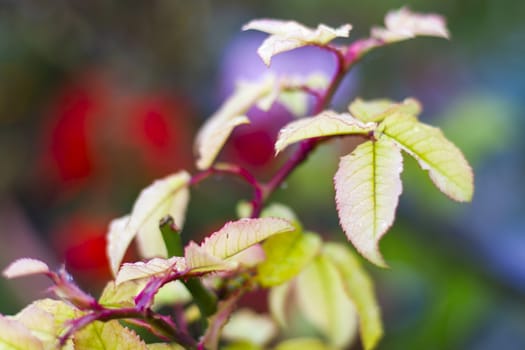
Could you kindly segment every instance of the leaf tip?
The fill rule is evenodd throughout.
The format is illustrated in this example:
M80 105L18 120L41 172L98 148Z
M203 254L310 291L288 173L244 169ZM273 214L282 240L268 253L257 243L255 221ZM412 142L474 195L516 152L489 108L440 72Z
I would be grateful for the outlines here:
M45 263L39 260L30 258L20 258L13 262L7 267L2 272L3 276L9 279L26 276L38 274L45 274L49 272L49 266Z

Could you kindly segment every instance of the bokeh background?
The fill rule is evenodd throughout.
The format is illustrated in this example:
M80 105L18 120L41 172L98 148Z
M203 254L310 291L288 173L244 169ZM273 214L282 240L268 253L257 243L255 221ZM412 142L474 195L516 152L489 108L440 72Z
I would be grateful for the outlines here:
M355 26L350 38L366 36L371 25L380 25L386 11L408 5L416 11L441 13L447 18L453 40L421 38L374 51L350 73L333 105L341 111L352 98L417 97L424 103L423 121L439 126L462 149L475 169L476 192L472 204L454 204L439 193L411 160L405 159L404 188L396 223L380 245L391 268L385 271L365 263L375 279L386 325L386 335L379 349L525 349L525 166L522 112L525 106L525 2L508 0L421 1L281 0L248 1L176 0L39 0L0 0L0 266L22 256L40 257L55 267L64 262L81 286L96 294L110 276L105 255L105 234L109 220L128 212L139 191L153 180L183 168L192 170L192 139L199 124L217 108L239 78L253 79L266 70L254 52L264 36L254 32L240 33L240 27L250 19L264 17L294 19L314 27L319 21L334 26L349 22ZM344 240L334 209L332 179L339 156L350 149L338 140L317 150L275 196L275 200L294 206L305 226L336 240ZM268 117L252 110L253 126L238 128L222 157L242 164L266 180L277 166L272 157L273 140L279 127L291 118L283 108L273 107ZM184 239L198 239L235 215L235 203L251 194L244 184L223 177L205 182L193 191ZM43 279L0 281L0 313L14 313L33 298L44 297L48 283ZM317 49L304 49L274 58L273 70L297 73L330 72L334 64L328 55Z

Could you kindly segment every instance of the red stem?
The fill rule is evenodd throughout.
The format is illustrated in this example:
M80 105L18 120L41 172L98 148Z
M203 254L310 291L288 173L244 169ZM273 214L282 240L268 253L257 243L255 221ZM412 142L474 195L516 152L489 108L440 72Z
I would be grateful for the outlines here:
M263 203L284 181L297 166L303 162L322 140L322 138L310 139L300 142L297 150L283 165L264 187L263 197L263 201L255 203L253 212L258 214L262 208ZM345 65L345 59L341 51L331 47L322 47L326 48L335 55L337 64L336 69L329 85L324 94L318 99L313 111L314 115L318 114L324 110L328 105L341 82L350 65Z

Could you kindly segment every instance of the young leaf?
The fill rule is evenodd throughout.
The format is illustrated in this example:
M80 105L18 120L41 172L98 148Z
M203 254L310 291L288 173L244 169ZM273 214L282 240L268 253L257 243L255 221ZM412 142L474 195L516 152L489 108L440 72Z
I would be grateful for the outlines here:
M44 350L42 342L34 335L19 321L0 315L0 348L7 350L24 350L29 349L40 350Z
M195 144L195 148L198 158L196 163L197 169L204 170L210 167L235 127L239 125L249 123L248 119L244 114L259 100L267 95L272 91L275 84L275 80L273 76L267 76L261 82L253 83L244 82L240 83L232 95L220 108L217 112L208 119L199 131L196 137Z
M254 218L252 219L246 218L235 221L226 223L221 229L205 239L201 246L204 250L213 256L222 259L226 259L257 243L262 241L267 238L276 234L293 231L294 227L286 220L277 218Z
M402 112L416 116L420 114L421 110L421 104L416 99L409 98L400 103L396 103L387 99L381 99L365 101L357 97L349 106L350 113L356 118L364 122L380 122L388 116L398 112Z
M73 340L69 339L63 347L59 348L59 337L65 333L69 321L81 315L80 311L74 308L69 304L60 300L46 299L42 299L34 302L27 306L12 318L18 321L26 327L35 336L42 342L44 349L55 349L74 350Z
M456 146L446 139L440 129L425 124L418 121L415 117L402 113L398 113L386 118L380 126L383 133L391 139L404 150L415 158L418 162L422 169L427 170L431 179L438 189L454 200L463 202L471 200L473 193L473 174L471 168L461 152Z
M338 170L334 178L337 209L341 226L349 239L361 254L374 263L380 266L386 266L378 248L378 242L392 224L394 220L395 212L398 202L398 198L402 191L400 176L402 169L402 158L400 149L391 141L380 138L376 141L368 141L358 146L351 154L341 158Z
M296 338L294 339L290 339L282 342L277 345L273 350L294 350L298 349L309 350L336 350L336 348L325 344L318 339L312 338Z
M288 323L289 310L290 302L292 299L292 295L295 291L295 280L290 281L271 288L269 294L268 300L269 306L270 311L272 316L278 324L282 328L286 327Z
M182 346L178 344L158 343L154 343L152 344L148 344L148 350L186 350Z
M323 249L325 256L334 263L342 277L343 284L348 295L356 307L360 323L360 330L361 338L365 350L374 349L383 335L383 330L380 312L375 296L372 281L367 272L363 269L356 256L346 247L342 245L333 243L327 243Z
M238 263L234 261L226 261L210 254L207 250L192 241L185 247L185 256L187 267L193 272L204 272L217 271L232 270L238 267Z
M325 257L320 255L298 276L296 290L300 309L306 318L320 331L330 340L330 343L339 348L344 348L352 341L355 336L357 325L355 308L345 292L343 283L339 273L333 263Z
M189 292L185 285L180 280L176 280L168 283L161 287L155 295L154 301L153 308L158 310L162 307L167 306L172 306L178 303L187 303L192 300L192 296Z
M295 214L291 208L283 204L279 203L271 203L263 209L261 213L261 217L266 218L271 217L284 219L295 226L296 230L302 231L302 226Z
M136 235L136 231L126 229L126 226L129 221L130 215L125 216L112 220L109 226L109 230L107 234L107 244L106 248L111 270L111 271L115 277L117 273L123 258L131 242Z
M186 209L189 199L189 191L187 186L191 176L184 170L164 178L156 181L141 192L133 207L130 217L125 229L137 233L137 238L138 248L142 256L146 258L157 257L167 257L167 250L162 237L159 227L160 220L169 214L174 219L175 225L179 228L183 227Z
M58 330L54 322L54 315L42 309L35 306L35 304L32 304L25 308L12 318L18 321L22 324L36 337L40 340L45 350L46 349L54 349L59 348L58 335L59 337Z
M374 38L382 41L388 43L409 39L418 36L432 36L445 38L449 39L449 33L447 29L445 21L442 16L434 14L424 14L411 12L408 8L404 7L398 10L389 12L385 18L385 28L376 27L372 28L371 35Z
M269 238L262 244L267 257L265 261L258 266L258 281L264 287L269 287L281 284L296 276L315 256L319 252L321 245L321 241L318 235L311 233L304 233L300 231L276 235Z
M11 263L8 267L4 269L3 274L6 278L14 278L39 274L45 274L50 271L48 265L41 261L36 259L28 258L21 258Z
M228 262L232 261L237 263L240 265L248 267L254 267L262 262L266 259L266 255L264 250L260 244L255 244L245 249L229 258L224 261Z
M186 266L185 259L181 257L173 257L169 259L154 258L146 262L124 263L118 273L115 282L117 286L124 282L143 278L155 276L168 273L172 271L176 271L181 272L186 270Z
M111 321L105 322L96 321L90 324L75 334L74 338L75 348L81 349L100 350L112 349L127 350L148 350L146 345L135 332L123 326L116 320Z
M152 344L147 344L147 349L150 350L185 350L184 347L174 343L173 344L163 343L154 343Z
M315 29L307 27L294 21L287 21L268 19L259 19L250 22L243 26L242 30L256 30L271 34L263 43L259 48L257 52L265 64L269 66L274 55L304 46L311 45L324 46L337 37L348 37L352 26L348 24L343 25L338 28L332 28L325 25L321 24Z
M249 341L251 343L259 345L264 345L277 335L277 328L275 324L268 316L257 314L249 309L242 309L232 314L228 323L223 327L222 338L232 341L239 340Z
M134 307L135 305L134 301L134 297L140 292L145 285L146 281L145 280L139 281L134 280L131 280L118 284L113 281L108 282L101 295L98 301L100 305L111 308Z
M201 272L217 270L224 270L235 269L240 262L234 259L237 254L255 244L260 242L273 235L294 230L294 227L287 221L283 219L273 218L244 218L233 222L226 223L221 229L205 239L200 246L192 241L185 249L185 256L188 267L194 272Z
M351 134L365 134L374 129L376 123L364 123L356 119L347 113L341 114L331 111L325 111L314 117L303 118L288 124L280 130L275 146L276 154L280 153L284 149L291 144L305 139L329 136Z
M310 90L310 92L321 91L327 88L329 84L329 79L324 73L315 73L306 77L296 76L286 77L281 80L281 91L277 100L296 116L303 116L307 113L308 107L308 94L306 90Z

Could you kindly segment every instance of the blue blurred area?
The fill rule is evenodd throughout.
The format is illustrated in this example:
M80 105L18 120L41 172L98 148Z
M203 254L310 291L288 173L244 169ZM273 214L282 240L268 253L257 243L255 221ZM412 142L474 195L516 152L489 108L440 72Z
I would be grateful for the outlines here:
M404 190L396 224L380 245L391 268L383 271L368 265L376 280L386 323L386 336L380 349L525 349L525 156L525 144L521 135L525 105L525 3L508 0L419 1L277 0L254 1L170 0L146 1L42 1L8 0L0 2L0 240L0 264L4 266L13 258L29 255L57 264L64 260L81 284L95 293L109 276L103 255L103 238L108 220L127 212L139 190L156 178L181 168L192 169L191 140L198 125L215 110L239 78L250 79L266 72L255 51L263 36L251 32L241 33L242 24L259 17L293 19L314 27L319 21L334 26L349 22L355 25L350 39L365 36L372 25L380 25L386 11L408 5L415 11L442 13L447 19L453 39L420 38L372 52L349 74L333 106L341 111L354 97L402 99L412 95L424 103L423 121L438 126L461 148L475 169L476 192L472 204L454 204L432 187L425 174L415 163L405 159ZM344 241L334 208L332 178L339 157L354 146L339 140L321 148L296 172L274 198L293 205L307 228ZM237 201L251 195L243 185L225 178L207 182L194 191L185 238L202 236L233 215ZM282 110L273 109L270 117L236 133L226 154L267 177L267 170L276 166L263 149L287 119ZM274 72L331 73L333 62L325 53L313 47L275 57ZM0 285L0 313L14 312L30 299L41 297L46 284L1 280Z

